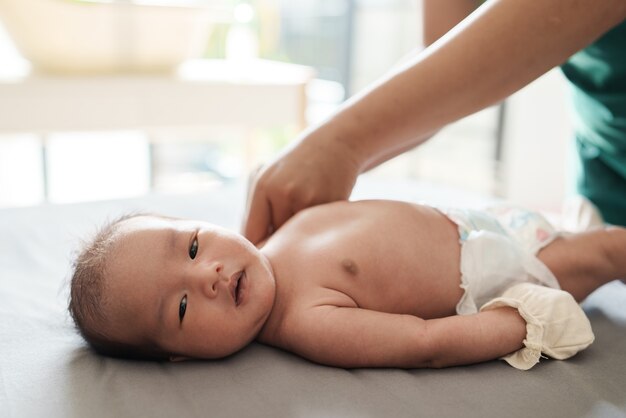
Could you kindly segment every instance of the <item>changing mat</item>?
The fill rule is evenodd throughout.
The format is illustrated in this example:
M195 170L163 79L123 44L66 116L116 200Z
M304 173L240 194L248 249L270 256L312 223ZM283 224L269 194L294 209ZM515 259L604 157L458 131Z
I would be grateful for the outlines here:
M118 201L0 210L0 417L284 417L549 417L626 417L626 285L611 283L592 294L583 305L591 321L597 339L590 348L567 361L544 360L529 372L520 372L500 361L438 370L366 369L342 369L317 365L291 354L255 343L235 355L221 361L203 361L166 364L109 359L93 354L74 330L66 310L69 263L78 239L93 231L105 220L131 210L142 210L203 219L233 228L238 228L243 206L244 187L228 186L196 195L154 196ZM486 201L480 197L420 184L370 184L358 183L354 198L390 198L406 200L423 200L437 205L473 207Z

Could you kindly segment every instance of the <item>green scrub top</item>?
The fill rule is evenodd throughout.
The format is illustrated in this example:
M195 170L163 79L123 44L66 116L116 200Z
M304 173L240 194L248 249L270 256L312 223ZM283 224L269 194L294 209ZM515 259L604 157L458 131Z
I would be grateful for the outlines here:
M626 20L587 47L571 57L561 68L570 83L573 106L575 135L574 144L576 153L574 168L576 173L577 191L597 205L607 223L626 226Z

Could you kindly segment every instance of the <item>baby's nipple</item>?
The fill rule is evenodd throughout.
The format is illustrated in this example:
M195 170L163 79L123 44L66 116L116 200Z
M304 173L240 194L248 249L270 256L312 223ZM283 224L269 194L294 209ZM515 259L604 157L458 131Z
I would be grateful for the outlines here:
M341 264L342 264L343 269L348 273L356 276L358 273L358 268L356 264L353 260L349 259L344 259Z

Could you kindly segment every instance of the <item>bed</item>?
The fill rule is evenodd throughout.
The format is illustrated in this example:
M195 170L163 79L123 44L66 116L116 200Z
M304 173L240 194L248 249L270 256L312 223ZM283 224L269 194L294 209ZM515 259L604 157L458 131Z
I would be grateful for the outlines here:
M66 312L67 284L71 252L79 238L92 231L104 220L131 210L147 210L172 215L204 219L237 229L242 211L244 188L237 183L194 195L152 195L140 198L114 201L0 210L0 417L163 417L186 416L237 417L349 417L354 416L423 417L626 417L626 286L616 281L599 289L586 300L583 306L591 320L597 339L590 348L567 361L544 360L529 372L518 371L500 361L438 370L361 369L348 370L317 365L285 352L256 343L225 360L163 364L109 359L94 355L76 333ZM392 198L448 205L479 206L487 201L482 197L423 184L410 183L389 185L364 181L357 184L353 198Z

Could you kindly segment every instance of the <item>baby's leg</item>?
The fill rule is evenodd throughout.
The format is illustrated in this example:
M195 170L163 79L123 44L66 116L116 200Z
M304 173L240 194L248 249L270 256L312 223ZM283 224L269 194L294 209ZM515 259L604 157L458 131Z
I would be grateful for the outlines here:
M553 272L560 284L562 289L572 294L577 301L582 301L592 292L599 287L613 280L626 278L626 228L618 227L608 227L596 230L588 231L558 238L540 251L537 257Z

